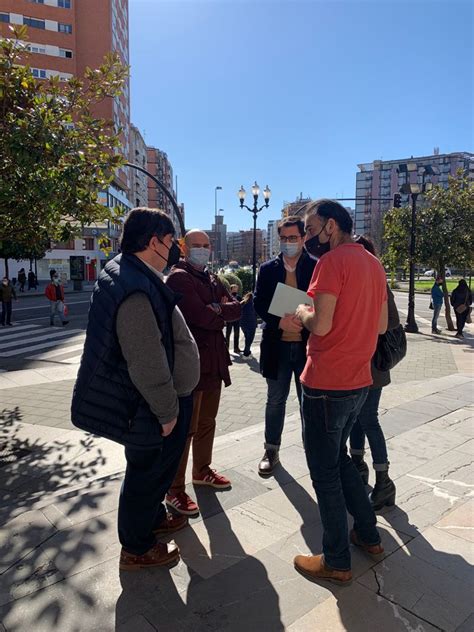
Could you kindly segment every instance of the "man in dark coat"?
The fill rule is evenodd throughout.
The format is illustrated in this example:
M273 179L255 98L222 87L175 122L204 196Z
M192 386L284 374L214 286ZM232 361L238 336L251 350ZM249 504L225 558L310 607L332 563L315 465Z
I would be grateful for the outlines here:
M241 314L240 304L226 289L216 276L209 273L206 266L210 257L210 243L208 235L202 231L194 229L186 234L184 246L185 260L175 265L167 279L167 286L181 296L178 304L198 346L200 357L201 378L194 393L193 414L188 438L178 472L166 498L167 504L182 515L196 515L199 511L198 505L185 491L185 476L191 442L193 446L193 484L209 486L218 489L230 488L231 483L227 478L211 469L212 453L216 422L221 393L222 382L226 386L231 385L229 367L231 363L223 332L226 322L238 320Z
M264 455L258 466L258 471L261 476L270 476L279 461L279 451L284 423L286 404L293 376L299 401L301 397L300 375L305 365L306 357L306 344L309 334L303 328L300 322L291 314L281 318L268 312L276 287L279 282L304 291L308 288L316 262L303 250L304 236L304 223L301 217L291 216L281 221L278 227L280 242L280 254L261 266L258 278L254 302L255 310L264 322L264 326L261 345L260 367L262 375L267 379L268 391L265 415L265 450Z
M124 225L121 246L122 253L106 264L96 284L91 303L85 345L73 396L71 418L76 427L124 444L127 465L119 501L118 528L121 547L120 570L131 570L174 563L180 556L176 544L157 542L157 536L171 533L186 526L187 518L167 514L163 502L166 492L176 473L186 441L192 410L192 392L199 379L199 358L196 344L176 303L177 297L164 283L162 270L179 260L179 248L174 241L174 226L166 213L155 209L137 208L129 213Z

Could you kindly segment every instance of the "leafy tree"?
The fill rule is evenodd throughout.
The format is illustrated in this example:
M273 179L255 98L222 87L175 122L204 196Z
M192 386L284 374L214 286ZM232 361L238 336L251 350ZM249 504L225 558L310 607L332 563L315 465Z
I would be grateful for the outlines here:
M250 270L240 269L236 269L235 275L240 279L242 287L242 295L252 291L252 273Z
M83 78L74 77L66 81L60 81L59 77L40 81L32 76L28 63L28 53L21 41L26 39L26 28L15 26L13 38L0 39L0 242L13 242L19 251L36 252L43 250L45 236L53 241L67 241L79 233L83 226L112 219L115 213L98 202L98 193L109 185L117 168L124 164L124 159L119 153L121 129L114 129L113 122L97 118L93 110L100 102L120 95L127 73L117 54L109 54L98 69L86 69Z
M229 290L231 285L237 285L239 289L238 288L238 292L241 296L242 295L243 287L241 279L235 274L233 273L225 273L225 274L221 276L226 280L229 285Z
M447 189L438 184L427 192L424 199L418 198L416 222L416 246L415 261L422 262L431 266L443 277L443 289L445 297L445 308L447 324L450 330L454 329L452 320L447 287L444 277L445 269L447 265L471 269L474 263L474 183L470 182L468 177L461 168L455 176L449 176ZM392 268L408 264L411 223L411 209L406 207L389 211L384 217L384 238L386 246L383 261Z

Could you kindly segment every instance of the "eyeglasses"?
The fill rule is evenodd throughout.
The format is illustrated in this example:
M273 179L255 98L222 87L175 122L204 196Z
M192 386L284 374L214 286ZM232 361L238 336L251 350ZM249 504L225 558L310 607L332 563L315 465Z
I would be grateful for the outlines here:
M297 243L301 238L301 236L292 235L287 237L283 236L280 236L280 242L285 243Z

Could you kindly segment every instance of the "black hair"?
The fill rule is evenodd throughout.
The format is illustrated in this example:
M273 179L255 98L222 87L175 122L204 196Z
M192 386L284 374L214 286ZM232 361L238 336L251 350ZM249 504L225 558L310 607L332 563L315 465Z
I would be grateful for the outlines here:
M153 236L160 238L168 234L175 235L175 228L169 216L162 210L143 207L137 207L130 211L124 223L120 244L121 251L125 254L131 254L144 251L148 247L149 243Z
M372 240L368 237L359 235L354 238L355 242L361 245L371 254L376 257L378 256L376 250L375 246Z
M328 199L321 199L308 203L305 212L306 216L316 214L325 219L334 219L342 232L351 235L353 228L353 221L349 213L342 205L335 201Z
M281 229L287 227L296 226L301 236L305 236L304 220L299 216L288 216L279 222L277 228L279 236L281 232Z
M458 287L463 288L468 288L468 285L465 279L461 278L458 284Z

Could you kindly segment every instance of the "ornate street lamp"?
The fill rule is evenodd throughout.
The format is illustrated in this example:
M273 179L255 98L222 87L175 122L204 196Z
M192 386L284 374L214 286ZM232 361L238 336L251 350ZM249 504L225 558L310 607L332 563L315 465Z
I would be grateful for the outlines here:
M411 210L410 245L409 262L409 291L407 320L404 328L406 332L413 333L418 333L418 327L415 318L415 261L416 239L416 208L418 196L432 189L432 182L425 183L425 177L438 174L439 170L436 166L428 165L421 167L420 172L422 176L422 184L408 182L410 172L418 172L418 168L415 163L399 164L398 172L406 174L406 182L400 187L400 193L410 196L412 201Z
M254 201L253 207L250 207L244 204L246 192L242 185L238 192L238 196L240 201L240 208L244 208L253 213L253 218L254 222L253 227L253 255L252 278L252 290L255 291L256 279L257 257L256 239L257 221L258 213L265 208L268 208L271 195L271 191L267 185L263 192L265 202L262 206L258 207L258 198L260 193L260 189L256 181L255 182L251 189Z

